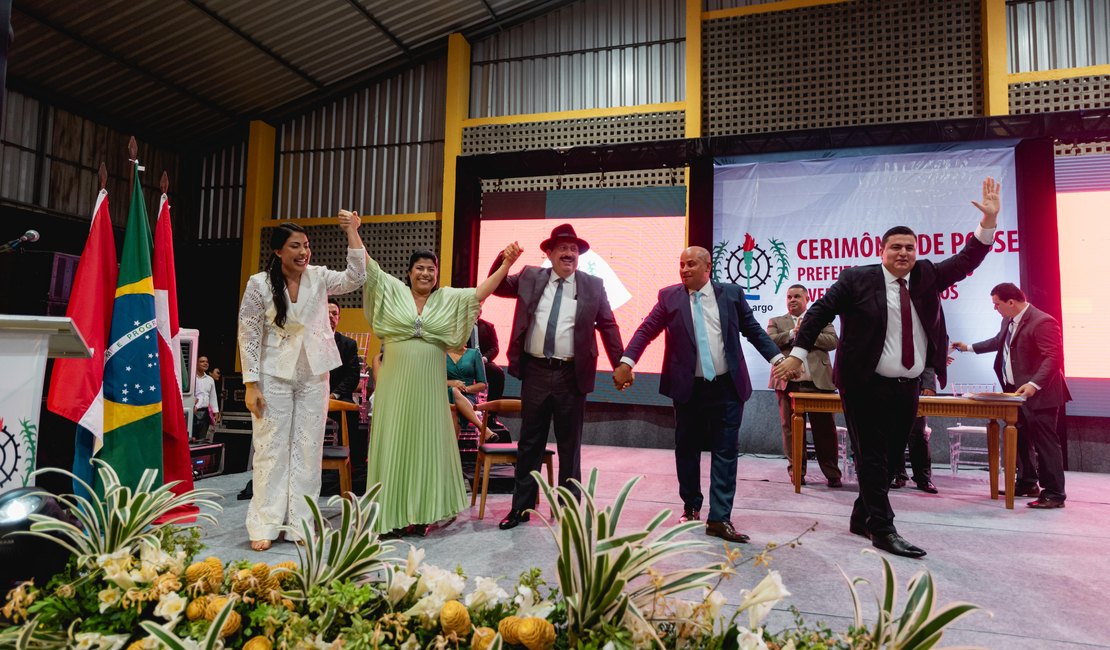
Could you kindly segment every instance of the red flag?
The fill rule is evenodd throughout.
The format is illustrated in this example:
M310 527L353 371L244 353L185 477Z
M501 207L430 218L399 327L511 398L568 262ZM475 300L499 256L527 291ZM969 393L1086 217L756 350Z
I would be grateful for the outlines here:
M106 190L101 190L97 198L88 238L80 259L67 308L66 315L72 319L93 352L91 359L59 359L55 361L48 392L47 409L79 424L77 451L74 466L75 473L92 485L92 469L87 460L103 440L103 381L105 350L108 344L118 273L116 250Z
M171 490L177 495L194 489L187 426L181 398L181 352L177 303L172 228L167 195L162 194L154 236L152 269L157 327L159 336L158 347L162 391L163 463L164 482L181 481ZM189 512L175 511L169 516L178 521L194 521L180 518L184 514L195 514L199 511L194 505Z

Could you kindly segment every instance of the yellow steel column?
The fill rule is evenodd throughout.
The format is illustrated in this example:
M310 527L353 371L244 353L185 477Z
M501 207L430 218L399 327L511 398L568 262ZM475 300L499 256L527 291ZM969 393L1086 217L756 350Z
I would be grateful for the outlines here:
M241 291L244 289L249 276L258 271L261 244L260 237L262 222L272 219L272 204L275 161L275 128L262 121L256 120L250 122L247 158L246 180L242 236Z
M456 159L462 152L463 121L469 116L469 105L470 45L460 32L449 35L447 63L446 103L443 185L441 226L440 281L445 286L450 284L453 262L456 177Z
M983 62L984 114L990 116L1009 114L1008 93L1008 59L1005 0L981 0L981 10Z
M685 93L685 137L690 138L702 137L702 8L703 0L686 0L686 41L685 46L686 68ZM690 177L689 166L685 170L686 202L686 246L690 243L689 228L689 199Z

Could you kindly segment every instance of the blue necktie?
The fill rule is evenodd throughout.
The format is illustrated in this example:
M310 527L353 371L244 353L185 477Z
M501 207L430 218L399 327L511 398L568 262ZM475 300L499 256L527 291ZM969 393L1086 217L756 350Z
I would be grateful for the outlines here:
M557 279L557 286L546 328L543 350L544 357L548 359L552 358L554 354L556 333L561 302L562 293L565 280L562 278Z
M701 302L702 294L699 292L694 292L694 321L697 347L704 378L711 380L716 377L716 372L710 347L708 334Z

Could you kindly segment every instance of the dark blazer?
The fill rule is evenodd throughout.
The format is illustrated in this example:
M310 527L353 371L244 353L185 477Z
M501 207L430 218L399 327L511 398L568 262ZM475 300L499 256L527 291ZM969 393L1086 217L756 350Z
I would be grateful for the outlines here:
M356 341L335 331L334 338L343 365L331 370L329 378L330 386L329 392L338 395L339 399L346 401L352 401L353 392L357 389L360 378L360 364L358 354L358 346Z
M836 283L818 300L810 305L794 345L810 350L823 329L838 314L841 318L840 344L834 366L834 383L842 390L847 386L863 384L873 375L881 356L887 328L887 311L885 277L881 263L844 269ZM946 383L947 334L941 302L940 293L968 275L982 263L991 248L973 236L959 253L938 263L922 259L918 260L908 276L911 299L927 336L925 366L934 368L941 387Z
M1031 382L1041 387L1027 402L1029 407L1035 409L1058 407L1071 399L1063 374L1063 355L1062 330L1055 318L1030 304L1017 326L1010 343L1010 355L1015 387ZM973 344L972 349L977 353L995 352L994 369L1000 384L1004 383L1002 348L1007 330L1012 319L1004 318L999 332L995 337Z
M595 330L599 332L608 357L614 368L620 362L622 346L619 328L609 304L602 280L578 270L575 277L577 307L575 316L573 342L575 370L579 392L588 393L594 391L597 366L598 350ZM496 296L517 298L507 353L509 364L508 371L512 376L523 379L525 367L530 357L525 350L527 333L534 319L535 312L551 273L551 269L527 266L519 273L509 276L493 291ZM500 254L495 261L491 273L502 263Z
M683 284L663 288L658 295L658 301L631 339L624 355L637 362L647 345L665 330L665 351L659 392L679 404L687 403L692 396L697 356L696 339L689 293ZM750 379L740 345L739 334L743 334L768 361L779 354L779 349L756 320L744 296L742 288L734 284L712 282L720 318L726 361L740 400L745 401L750 397L752 390Z
M477 319L476 325L478 336L478 346L483 357L492 362L499 352L499 341L494 326L490 323L482 319Z

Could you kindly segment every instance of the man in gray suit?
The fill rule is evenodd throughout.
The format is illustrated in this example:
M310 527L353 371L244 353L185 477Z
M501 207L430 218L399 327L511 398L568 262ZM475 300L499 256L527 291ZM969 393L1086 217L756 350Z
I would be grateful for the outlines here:
M1004 318L997 336L970 345L960 342L953 343L952 347L963 352L972 351L979 354L995 352L994 370L1005 391L1026 397L1018 416L1017 480L1014 495L1039 497L1026 505L1036 509L1063 508L1066 499L1063 455L1056 428L1060 408L1071 399L1064 377L1062 329L1055 318L1027 302L1024 292L1013 283L1001 283L990 291L995 310Z
M831 322L821 331L807 357L809 372L790 382L770 376L769 387L775 390L779 405L784 453L788 463L788 472L793 482L793 445L791 392L835 392L835 386L832 380L829 352L837 348L839 340ZM830 488L842 488L841 474L838 464L838 449L834 418L832 413L808 413L818 463ZM783 354L789 355L809 302L808 291L802 284L794 284L788 288L786 297L788 313L772 318L767 327L767 333ZM805 486L806 460L803 454L800 471L802 475L801 483Z
M540 246L552 264L551 269L527 266L518 274L508 276L494 291L496 296L516 298L516 304L507 353L510 374L521 379L522 419L512 508L498 526L504 530L513 528L530 517L525 510L534 506L538 487L530 474L541 466L549 429L553 423L559 459L559 484L578 494L578 489L569 480L581 480L581 436L586 395L594 390L598 353L595 331L599 332L612 367L619 365L623 348L619 330L601 279L577 270L579 255L589 250L589 243L578 237L570 223L556 227ZM493 268L501 265L499 255Z

